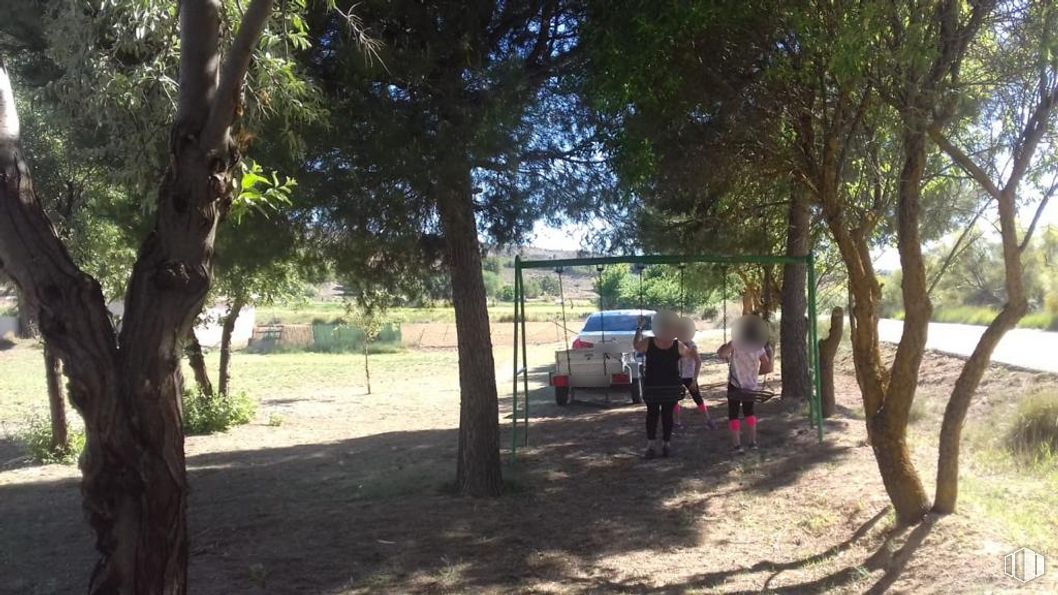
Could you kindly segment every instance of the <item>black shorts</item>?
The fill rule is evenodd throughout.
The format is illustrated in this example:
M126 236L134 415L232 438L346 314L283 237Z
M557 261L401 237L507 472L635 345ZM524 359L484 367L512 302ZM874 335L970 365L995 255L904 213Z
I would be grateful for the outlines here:
M755 401L751 399L746 399L740 394L742 390L729 383L727 388L728 394L728 413L731 420L739 419L739 410L746 417L754 415L754 409Z

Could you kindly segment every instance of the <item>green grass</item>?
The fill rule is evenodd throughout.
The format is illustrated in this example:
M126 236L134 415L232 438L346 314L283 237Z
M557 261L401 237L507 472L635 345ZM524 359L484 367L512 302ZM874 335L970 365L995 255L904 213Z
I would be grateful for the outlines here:
M296 324L333 323L345 316L345 306L340 302L312 302L303 304L279 305L257 308L256 319L258 324ZM417 323L430 322L451 323L455 321L454 311L450 306L423 308L394 308L389 313L389 319L395 322ZM559 319L561 315L561 305L547 301L526 303L526 315L528 321L545 321ZM489 307L490 320L498 322L507 322L513 320L513 303L497 302ZM566 304L566 315L568 319L580 319L597 310L594 305L580 301Z
M934 310L931 320L935 322L964 324L986 326L991 323L998 314L998 310L986 307L966 306L949 307L943 306L938 306ZM1018 328L1022 328L1058 331L1058 314L1041 311L1028 314L1019 321ZM899 311L892 317L899 320L904 320L904 311Z
M1019 403L1014 423L1007 432L1006 447L1023 461L1033 464L1051 462L1058 463L1058 392L1040 392L1027 397Z
M26 422L33 417L48 417L48 402L44 371L44 362L41 346L35 341L17 341L15 347L0 351L0 421L11 422Z
M987 418L969 424L964 442L964 460L960 483L960 506L965 514L982 516L991 520L1010 542L1050 551L1058 550L1058 515L1053 514L1058 507L1058 452L1046 446L1046 442L1058 439L1058 393L1051 391L998 403ZM1026 436L1026 427L1030 427L1031 437Z
M988 326L999 314L999 310L978 306L938 306L933 309L933 316L930 320L934 322L944 322L956 324L971 324L981 326ZM1050 312L1034 312L1026 314L1018 323L1018 328L1036 328L1042 330L1058 330L1058 315ZM892 315L895 320L904 320L904 311L901 310Z
M76 464L85 445L85 435L83 431L68 428L68 449L53 450L51 446L53 433L50 420L40 417L33 417L16 435L16 439L23 447L31 460L37 464Z
M363 389L365 377L362 355L353 354L300 352L274 353L264 355L236 351L232 361L232 390L244 392L256 400L271 396L289 396ZM369 359L373 388L379 389L388 384L407 384L407 378L434 378L440 369L450 370L454 378L458 359L455 349L421 352L409 351L371 355ZM210 372L215 374L218 356L215 351L206 357ZM185 365L184 378L193 378Z
M1053 331L1058 331L1058 314L1054 314L1049 312L1035 312L1025 316L1019 323L1019 328L1029 328Z

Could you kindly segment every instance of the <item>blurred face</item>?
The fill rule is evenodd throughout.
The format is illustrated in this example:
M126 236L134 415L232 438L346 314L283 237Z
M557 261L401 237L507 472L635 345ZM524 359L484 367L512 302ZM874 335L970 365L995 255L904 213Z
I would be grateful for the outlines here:
M655 319L655 325L654 329L655 337L662 340L669 341L676 339L679 328L679 319L669 313L660 313Z
M693 321L687 317L680 320L679 331L677 334L678 339L685 343L692 341L696 333L696 328Z

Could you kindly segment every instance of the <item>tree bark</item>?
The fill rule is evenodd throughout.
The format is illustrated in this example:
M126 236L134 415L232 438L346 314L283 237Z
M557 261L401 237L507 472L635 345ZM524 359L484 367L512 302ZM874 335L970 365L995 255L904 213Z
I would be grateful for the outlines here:
M439 198L438 207L447 247L447 256L451 275L456 324L461 397L459 439L456 485L458 493L478 497L498 496L503 490L499 449L498 401L485 289L481 272L481 257L468 169L453 174L458 177L453 189Z
M50 447L53 453L66 453L70 450L64 392L63 390L61 362L55 353L45 343L43 352L45 363L45 370L49 401L52 436Z
M18 300L17 307L18 337L24 339L33 339L39 337L39 333L31 304L27 301L27 297L21 291L17 292Z
M236 322L245 304L245 299L241 296L235 296L232 300L227 314L223 323L220 350L219 377L219 393L221 397L229 396L230 380L231 340Z
M836 405L834 366L834 361L843 333L843 327L844 313L842 308L836 306L831 312L831 325L827 338L819 340L820 374L821 386L822 390L821 399L822 416L829 419L835 413Z
M947 404L941 429L934 511L941 514L955 513L958 497L958 475L961 434L967 412L996 346L1005 334L1016 326L1029 309L1023 279L1024 271L1021 254L1031 237L1034 226L1030 226L1020 245L1017 236L1016 193L1021 180L1028 170L1037 148L1049 128L1050 119L1054 104L1058 101L1058 86L1040 100L1019 137L1020 142L1013 153L1015 157L1005 184L1000 190L982 169L967 155L949 142L935 129L930 132L940 146L996 200L1000 223L1007 300L1002 310L987 328L960 373ZM1046 88L1047 81L1045 77L1041 82L1041 88Z
M804 400L811 393L807 351L808 337L806 282L807 269L805 264L786 264L783 269L781 317L780 322L780 343L782 394L783 399ZM802 190L794 190L789 209L786 255L801 257L808 254L810 239L810 214L806 193Z
M189 364L194 374L196 383L201 393L210 398L214 397L214 389L210 379L204 356L203 349L192 328L187 335L185 342L185 353L188 358Z
M37 196L21 150L17 116L8 72L0 61L0 263L31 303L46 341L65 364L71 400L85 421L86 447L82 459L82 494L86 517L94 532L100 557L90 579L89 594L182 594L187 592L187 486L180 409L181 378L177 343L188 333L209 289L216 227L230 204L232 183L238 164L238 154L226 135L235 115L212 120L226 124L219 143L207 146L199 140L218 96L239 93L237 86L218 88L221 9L220 0L184 0L180 6L180 93L177 116L169 138L170 159L158 193L155 227L142 244L130 280L121 332L115 335L99 283L77 268L48 219ZM264 23L246 23L250 14L267 20L272 1L254 0L238 33L259 29ZM242 84L242 75L224 77Z

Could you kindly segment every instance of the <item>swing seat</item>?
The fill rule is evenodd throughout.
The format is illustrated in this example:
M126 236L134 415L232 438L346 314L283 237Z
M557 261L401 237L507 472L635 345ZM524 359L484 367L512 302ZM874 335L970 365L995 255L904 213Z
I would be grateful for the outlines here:
M669 403L674 404L685 398L686 390L683 385L667 386L649 386L643 385L643 401L648 404L655 404L659 403L664 404Z
M748 402L763 403L777 396L775 392L765 389L750 390L742 389L733 389L729 388L727 394L728 398L742 402Z

